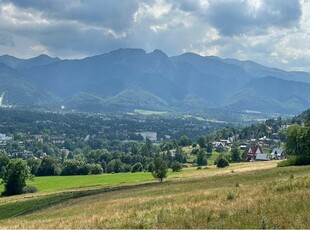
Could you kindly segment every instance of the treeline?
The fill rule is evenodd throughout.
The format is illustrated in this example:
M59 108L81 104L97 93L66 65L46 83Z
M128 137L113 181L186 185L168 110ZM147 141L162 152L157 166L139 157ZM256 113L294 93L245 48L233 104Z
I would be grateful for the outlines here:
M71 152L62 150L60 155L56 154L52 155L47 155L42 158L34 157L27 159L27 162L31 170L31 173L37 176L64 175L82 175L108 173L133 172L148 170L149 166L154 160L156 157L160 156L166 163L168 167L172 167L176 162L182 164L187 162L187 157L176 141L166 142L160 145L154 145L148 138L143 145L139 145L135 144L130 147L127 152L115 151L110 152L110 151L104 149L90 150L89 148L77 149ZM4 174L5 168L9 162L9 158L4 150L0 150L0 164L1 174L0 176ZM173 149L173 152L169 151Z
M298 122L288 128L286 136L286 153L290 156L287 160L282 162L277 165L279 166L302 165L310 165L310 109L302 113L299 117L301 118L301 122Z

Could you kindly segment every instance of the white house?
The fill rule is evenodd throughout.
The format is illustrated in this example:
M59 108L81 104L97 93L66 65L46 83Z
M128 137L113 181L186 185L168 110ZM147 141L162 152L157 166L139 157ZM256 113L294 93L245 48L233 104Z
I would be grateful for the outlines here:
M272 159L276 160L285 159L286 157L286 156L283 149L280 147L278 148L274 148L271 154L272 158Z

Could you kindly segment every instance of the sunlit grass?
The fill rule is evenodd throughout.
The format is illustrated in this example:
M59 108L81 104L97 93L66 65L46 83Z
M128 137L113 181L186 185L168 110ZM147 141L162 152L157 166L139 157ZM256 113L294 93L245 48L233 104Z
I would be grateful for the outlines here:
M154 228L171 228L175 229L196 228L310 228L310 166L298 167L276 168L276 162L256 163L250 163L234 164L224 169L218 169L213 166L204 170L186 169L181 173L171 175L171 179L163 183L150 183L139 185L132 185L115 190L71 199L44 209L0 222L0 226L6 228Z

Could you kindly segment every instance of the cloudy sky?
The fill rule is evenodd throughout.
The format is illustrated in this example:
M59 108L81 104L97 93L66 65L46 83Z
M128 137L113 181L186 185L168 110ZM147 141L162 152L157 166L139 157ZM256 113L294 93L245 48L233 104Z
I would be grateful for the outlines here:
M224 58L235 58L243 60L252 60L265 65L290 70L301 70L310 72L310 0L0 0L0 55L7 54L22 58L33 57L43 53L64 58L81 58L88 56L105 53L118 48L142 48L149 52L155 49L160 49L170 56L177 55L186 52L194 52L203 55L214 55Z

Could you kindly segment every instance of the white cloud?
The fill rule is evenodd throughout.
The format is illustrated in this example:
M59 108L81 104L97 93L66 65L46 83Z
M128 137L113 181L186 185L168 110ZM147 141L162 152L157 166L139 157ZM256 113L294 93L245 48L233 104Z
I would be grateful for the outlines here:
M75 0L47 0L43 1L29 0L22 1L16 0L0 0L0 54L8 53L20 57L34 56L43 53L64 58L81 57L103 53L122 47L131 47L142 48L149 52L155 49L161 49L169 55L176 55L186 51L195 52L204 55L217 55L223 58L229 58L249 59L266 65L293 70L305 70L310 71L310 2L305 0L196 0L104 0L81 1Z

